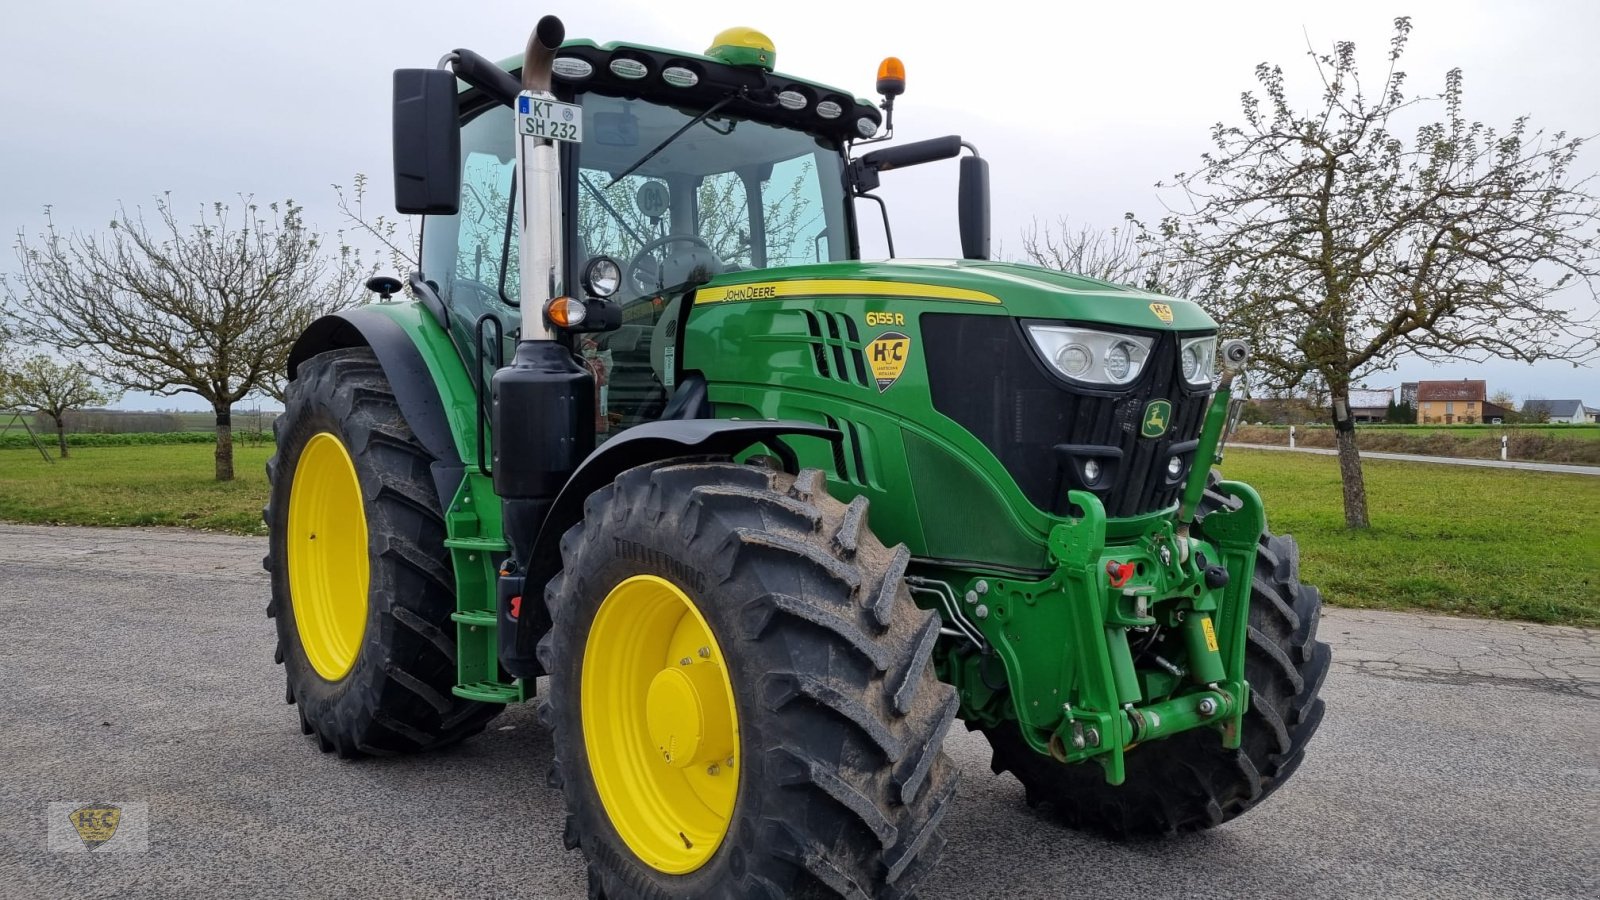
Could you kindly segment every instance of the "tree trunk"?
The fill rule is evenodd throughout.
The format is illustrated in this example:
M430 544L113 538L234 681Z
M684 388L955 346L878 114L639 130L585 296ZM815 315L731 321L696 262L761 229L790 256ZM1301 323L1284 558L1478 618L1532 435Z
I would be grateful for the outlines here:
M1364 479L1353 420L1349 412L1348 391L1334 393L1332 404L1338 459L1341 477L1345 520L1348 528L1366 528L1370 525Z
M57 415L54 419L58 440L58 449L59 457L64 459L69 457L69 453L67 441L65 434L64 419Z
M231 427L231 408L225 404L214 409L216 442L215 451L215 477L217 481L230 481L234 478L233 455L233 445Z

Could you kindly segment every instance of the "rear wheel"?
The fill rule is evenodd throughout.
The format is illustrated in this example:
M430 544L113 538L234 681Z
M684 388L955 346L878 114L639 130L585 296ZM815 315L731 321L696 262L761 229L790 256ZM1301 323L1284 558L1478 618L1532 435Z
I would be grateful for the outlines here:
M1240 750L1226 750L1216 729L1197 729L1136 747L1127 754L1125 784L1108 786L1098 764L1064 765L1031 749L1013 723L985 731L994 751L991 767L996 774L1010 772L1023 784L1029 806L1047 806L1067 826L1115 837L1151 836L1208 828L1229 820L1258 805L1294 773L1323 717L1324 704L1318 695L1332 658L1328 645L1315 639L1322 599L1317 589L1298 581L1298 550L1292 538L1263 535L1258 551L1250 605L1245 667L1251 693Z
M454 697L455 663L453 573L444 543L445 527L430 469L433 460L408 429L379 363L368 348L332 350L304 362L289 388L285 413L274 422L277 452L266 465L272 492L264 516L270 531L270 550L264 564L273 577L269 613L277 624L276 660L285 665L288 702L298 705L303 733L315 735L321 749L347 755L400 753L437 747L475 733L502 708Z
M910 603L902 579L909 556L903 547L887 550L868 530L864 497L846 506L825 495L821 473L810 469L797 478L754 466L698 462L647 466L629 471L588 499L584 520L562 539L563 571L546 589L554 626L539 648L551 682L541 714L553 730L555 773L569 809L565 842L587 856L592 894L609 898L908 896L933 865L944 843L938 826L953 797L957 775L941 747L958 702L952 689L936 680L930 659L940 620Z

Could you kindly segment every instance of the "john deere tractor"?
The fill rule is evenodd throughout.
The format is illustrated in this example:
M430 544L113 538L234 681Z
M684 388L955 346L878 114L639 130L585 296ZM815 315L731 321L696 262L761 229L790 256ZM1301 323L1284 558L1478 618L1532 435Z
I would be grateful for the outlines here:
M1120 838L1214 827L1259 804L1294 772L1320 720L1329 649L1315 638L1321 598L1298 581L1295 543L1269 534L1258 493L1212 473L1228 428L1233 382L1249 355L1194 303L1040 268L989 261L988 164L959 136L886 145L905 71L893 58L879 70L877 103L776 70L773 43L753 29L728 29L702 54L566 38L560 21L545 17L521 57L497 63L464 49L393 76L396 208L423 217L419 265L403 302L397 278L373 278L376 302L317 321L297 341L269 474L271 604L290 702L321 749L348 757L428 751L475 735L506 705L538 697L566 807L566 846L582 850L595 897L911 896L937 863L958 777L941 746L957 716L993 745L993 763L1071 827ZM861 226L888 229L891 217L874 190L892 169L957 158L961 260L860 260Z

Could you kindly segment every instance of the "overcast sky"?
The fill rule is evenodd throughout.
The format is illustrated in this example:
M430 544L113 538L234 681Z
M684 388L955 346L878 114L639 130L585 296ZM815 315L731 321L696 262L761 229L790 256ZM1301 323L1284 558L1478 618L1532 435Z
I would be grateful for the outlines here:
M1113 227L1127 211L1154 217L1162 206L1153 182L1193 166L1217 120L1237 121L1239 93L1252 87L1256 62L1282 62L1291 82L1310 91L1306 39L1323 49L1337 39L1354 39L1376 75L1396 15L1411 14L1415 27L1405 65L1412 92L1437 90L1450 66L1466 70L1468 116L1500 126L1526 112L1538 126L1588 135L1600 132L1600 4L1578 0L1399 2L1024 3L848 2L555 2L348 0L105 2L0 0L0 54L10 73L0 84L1 236L38 229L47 203L62 227L101 229L120 200L132 207L168 190L180 207L251 192L260 200L293 197L326 230L341 225L330 186L362 171L373 177L379 208L388 206L390 70L433 65L444 51L463 45L497 59L519 51L540 13L560 14L571 36L630 40L700 52L720 29L741 23L766 31L777 45L779 69L868 95L879 58L898 54L908 69L908 89L897 110L897 134L905 140L960 132L991 160L994 234L1001 253L1020 256L1020 232L1034 218ZM901 256L959 256L954 213L955 165L892 172L884 181ZM1495 362L1434 367L1412 362L1367 380L1375 386L1422 378L1487 377L1492 391L1600 403L1600 369ZM122 405L202 407L198 400L132 396ZM16 266L9 248L0 253L0 272ZM1600 153L1590 151L1584 164L1600 169Z

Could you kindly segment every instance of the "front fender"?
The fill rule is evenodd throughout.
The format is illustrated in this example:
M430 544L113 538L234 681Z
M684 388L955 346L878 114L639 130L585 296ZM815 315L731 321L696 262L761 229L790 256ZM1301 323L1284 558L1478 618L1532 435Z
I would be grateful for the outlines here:
M767 446L791 472L797 468L797 456L781 439L787 436L819 437L837 443L842 437L837 429L800 421L691 419L655 421L634 426L600 446L583 461L545 514L531 549L524 555L520 547L514 549L519 558L528 560L526 583L534 596L542 596L542 586L561 569L559 546L562 535L581 520L586 498L627 470L648 463L683 457L730 457L757 444ZM542 614L518 617L513 652L502 654L502 662L515 674L526 676L531 673L536 645L549 625L541 602L531 606ZM522 531L508 523L507 534Z

